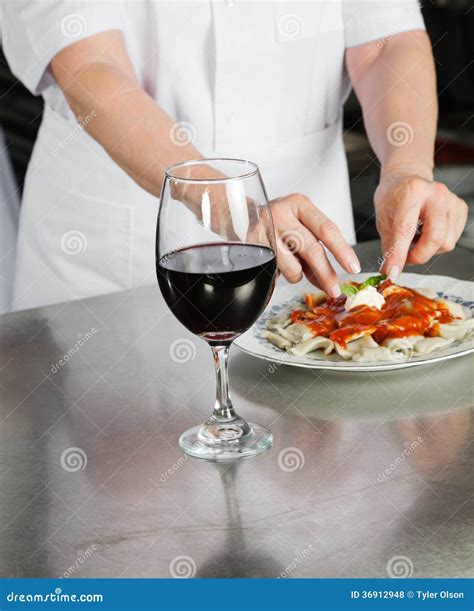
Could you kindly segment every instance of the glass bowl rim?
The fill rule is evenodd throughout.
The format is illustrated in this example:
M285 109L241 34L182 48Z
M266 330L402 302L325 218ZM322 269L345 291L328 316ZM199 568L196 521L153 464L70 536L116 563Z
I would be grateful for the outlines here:
M230 181L246 179L259 174L259 166L255 163L249 160L239 158L217 157L212 158L208 158L188 160L176 163L168 166L165 171L165 177L176 182L203 184L214 183L226 183ZM178 177L173 175L173 171L180 168L196 165L204 165L208 162L223 162L221 161L239 163L250 168L250 170L239 175L222 178L211 178L207 179L189 178Z

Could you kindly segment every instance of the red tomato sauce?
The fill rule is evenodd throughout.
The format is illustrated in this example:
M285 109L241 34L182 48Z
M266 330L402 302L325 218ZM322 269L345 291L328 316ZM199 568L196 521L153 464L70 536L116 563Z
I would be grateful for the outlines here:
M362 305L347 312L344 308L346 296L334 298L329 297L317 306L310 308L311 300L309 295L305 300L309 307L305 310L299 308L292 311L291 316L292 323L305 323L316 336L328 337L343 347L350 341L364 335L371 335L378 344L389 338L401 338L416 335L429 336L438 335L437 328L439 323L449 323L455 319L445 307L433 300L420 294L416 290L398 286L387 279L377 287L378 292L384 295L385 303L380 310Z

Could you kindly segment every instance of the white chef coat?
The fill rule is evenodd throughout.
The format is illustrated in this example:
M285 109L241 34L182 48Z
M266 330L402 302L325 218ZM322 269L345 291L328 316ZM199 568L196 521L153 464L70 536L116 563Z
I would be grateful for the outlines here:
M4 137L2 128L0 125L0 314L10 310L13 292L18 224L20 204L19 200L18 189L9 158L8 149ZM1 42L1 12L0 14L0 44Z
M132 62L143 87L194 139L195 146L207 157L233 157L249 159L259 164L270 198L301 191L339 225L349 242L355 241L346 161L342 139L341 107L351 88L344 67L344 49L407 30L425 28L416 0L337 0L286 2L227 0L164 1L142 0L117 1L73 0L3 0L4 49L12 70L34 94L42 94L47 105L28 171L21 213L14 307L24 308L126 289L155 281L154 256L155 225L159 201L135 184L79 125L47 68L55 53L78 40L111 29L122 30ZM117 137L126 137L133 125L117 125ZM83 123L94 120L94 116L82 117Z
M17 185L15 180L1 126L0 127L0 314L9 311L11 307L15 266L16 245L20 204Z

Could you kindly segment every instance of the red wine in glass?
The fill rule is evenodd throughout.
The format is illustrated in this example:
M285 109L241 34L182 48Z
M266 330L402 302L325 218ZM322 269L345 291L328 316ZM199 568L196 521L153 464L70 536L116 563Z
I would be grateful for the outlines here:
M165 255L158 260L157 271L159 286L168 306L179 321L190 331L211 343L229 342L245 331L254 323L267 303L272 291L276 268L276 258L272 249L261 245L242 243L227 243L217 242L190 246Z

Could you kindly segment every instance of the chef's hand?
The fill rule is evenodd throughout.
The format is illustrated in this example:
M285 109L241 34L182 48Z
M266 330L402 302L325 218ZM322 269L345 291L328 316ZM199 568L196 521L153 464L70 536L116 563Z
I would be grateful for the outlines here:
M406 264L423 264L428 262L433 255L452 251L461 235L467 219L468 206L442 183L432 181L413 174L402 174L383 178L376 191L374 198L377 228L382 241L382 250L384 261L381 267L382 272L395 279ZM420 235L416 242L411 245L417 231Z
M277 260L279 269L288 281L292 283L298 282L304 273L311 282L332 296L337 296L341 293L337 275L329 261L323 245L331 252L344 269L350 273L360 273L360 265L356 254L346 241L338 227L327 217L306 197L300 194L291 194L271 201L271 210L277 238Z

